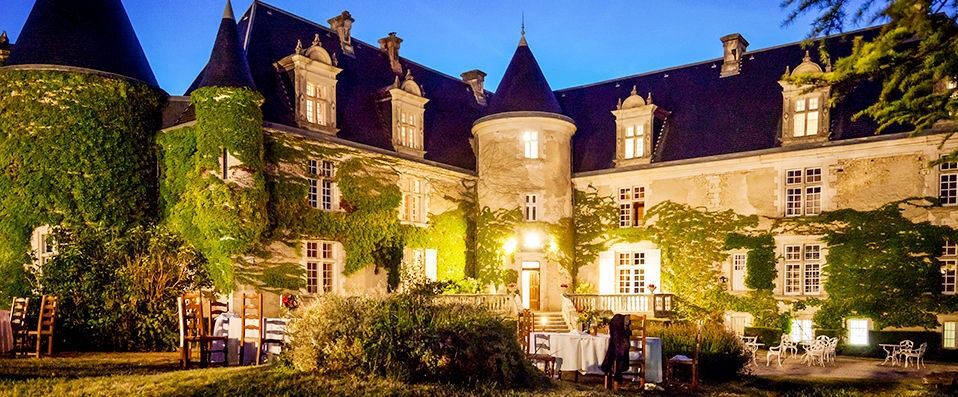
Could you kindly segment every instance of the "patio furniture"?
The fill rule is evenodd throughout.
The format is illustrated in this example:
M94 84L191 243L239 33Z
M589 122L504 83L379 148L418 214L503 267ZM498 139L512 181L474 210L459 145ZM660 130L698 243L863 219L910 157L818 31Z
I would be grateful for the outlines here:
M749 361L748 365L753 365L756 367L758 366L757 361L757 352L760 347L765 344L758 343L753 341L751 342L744 342L743 347L744 345L744 354L749 357Z
M884 365L890 361L894 367L895 363L896 365L899 346L899 344L878 344L885 352L886 356L883 362L878 365Z
M927 343L922 343L918 349L914 349L904 350L899 353L903 356L905 360L904 367L907 368L909 364L910 358L915 358L915 364L918 369L922 368L923 361L923 357L927 349Z
M9 314L7 327L10 333L7 339L10 344L9 349L14 355L26 353L28 327L26 321L26 316L29 305L30 298L26 298L14 297Z
M551 351L551 338L541 339L537 333L533 338L533 332L535 320L535 314L530 310L526 309L520 313L517 324L520 343L527 358L534 364L540 361L543 365L543 371L551 377L555 375L556 358L542 351Z
M677 355L668 360L667 365L667 376L668 382L671 386L682 389L687 389L689 393L694 393L697 388L698 380L698 369L701 334L701 324L699 324L696 330L695 344L693 352L693 357L689 358L683 355ZM691 376L687 379L681 379L676 373L676 369L683 367L690 367Z
M548 335L550 339L550 349L546 351L539 351L556 358L556 372L574 372L576 380L579 374L598 375L604 377L605 373L599 368L607 351L610 339L610 334L602 334L592 335L579 331L572 331L565 333L543 332L536 332L532 335ZM664 371L662 353L662 339L653 337L646 337L647 354L645 360L646 371L645 378L647 383L661 383L664 378Z
M213 342L222 343L222 350L217 349L216 352L222 352L224 358L228 358L228 351L227 336L209 334L210 327L204 326L203 307L203 300L200 293L187 293L178 298L178 304L179 320L181 365L183 369L189 369L192 357L191 350L194 343L198 345L200 350L200 366L205 367L211 365L211 357L214 350ZM228 359L224 359L221 365L228 366Z
M826 344L825 351L825 359L833 363L835 362L837 354L836 350L838 341L837 337L829 338Z
M278 345L280 353L286 342L286 336L287 332L288 320L276 318L264 318L263 322L264 326L263 333L263 350L266 355L266 362L268 363L275 354L270 354L270 345Z
M38 320L37 331L27 331L27 339L35 338L35 351L28 351L27 356L42 357L42 343L45 338L47 347L46 354L53 355L53 338L57 309L57 296L44 295L41 301L41 305Z
M787 351L792 350L794 354L797 354L797 344L793 342L788 334L783 334L781 337L779 346L770 346L766 355L766 366L769 366L771 356L776 356L779 367L781 367L781 361L783 358L787 358Z
M630 332L629 336L628 367L624 372L632 376L633 381L638 380L640 389L644 389L645 381L646 365L645 361L647 332L646 325L646 316L630 315L627 325ZM613 390L618 390L620 384L612 378L612 374L617 373L614 363L612 373L607 374L607 383L611 382ZM638 372L629 372L634 368L638 367Z
M816 363L816 362L823 367L825 366L825 357L826 343L822 340L814 340L804 345L805 353L802 359L802 363L807 363L808 367Z
M788 334L783 334L781 338L781 342L780 342L783 347L783 351L786 355L785 358L787 358L787 354L789 351L794 355L798 355L798 343L792 340L791 336Z
M254 343L256 351L254 364L258 365L262 363L262 354L264 338L263 335L263 322L264 318L262 310L263 304L263 298L261 294L248 294L244 293L242 296L241 329L240 348L240 365L244 365L242 361L245 357L246 342Z

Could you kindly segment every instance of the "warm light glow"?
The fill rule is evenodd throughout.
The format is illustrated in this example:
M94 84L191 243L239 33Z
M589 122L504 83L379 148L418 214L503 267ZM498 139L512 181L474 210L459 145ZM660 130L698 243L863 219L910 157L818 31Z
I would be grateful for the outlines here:
M558 245L554 238L553 237L550 241L548 251L550 253L554 253L558 252Z
M507 255L510 254L514 253L517 247L517 240L514 238L508 238L503 245L503 250Z
M524 234L523 239L523 246L526 248L538 248L542 247L542 237L540 233L535 231L531 231Z

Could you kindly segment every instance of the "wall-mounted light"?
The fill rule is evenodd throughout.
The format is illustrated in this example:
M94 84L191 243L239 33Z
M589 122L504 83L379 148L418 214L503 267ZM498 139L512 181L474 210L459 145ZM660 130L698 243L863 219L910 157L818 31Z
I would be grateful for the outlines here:
M508 255L513 253L516 251L517 245L518 244L516 239L510 237L505 241L503 245L503 249L504 253Z
M540 233L536 231L528 231L523 236L523 247L529 249L541 248L543 246L542 237Z

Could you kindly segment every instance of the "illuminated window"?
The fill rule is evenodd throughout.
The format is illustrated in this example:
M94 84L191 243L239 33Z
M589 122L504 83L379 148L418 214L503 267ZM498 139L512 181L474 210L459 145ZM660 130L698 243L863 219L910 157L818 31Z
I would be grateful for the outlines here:
M943 324L943 330L942 334L943 346L945 348L952 349L956 348L956 321L944 321Z
M399 218L404 221L416 223L426 223L427 219L426 215L427 211L426 200L426 183L423 179L410 176L406 176L402 188L402 210Z
M793 132L795 137L812 136L818 134L819 122L819 98L815 97L797 99L794 103L794 128Z
M791 331L790 336L794 342L806 341L810 341L814 339L814 335L813 324L811 320L791 319Z
M785 177L785 216L792 217L805 215L809 216L818 215L822 209L822 168L807 168L805 169L787 170Z
M868 321L865 319L847 319L847 325L849 332L849 344L854 345L868 345Z
M644 217L645 197L645 187L636 186L634 187L620 188L618 196L619 210L619 226L623 228L641 226Z
M531 159L535 159L539 157L539 146L538 135L537 131L527 131L523 133L524 153L525 158Z
M638 125L626 126L623 151L624 149L624 159L630 159L644 156L644 125Z
M307 200L310 207L329 211L333 209L333 199L335 188L335 183L334 179L335 173L335 166L332 161L322 160L308 160L308 178L307 176L308 184Z
M526 194L524 197L523 209L524 221L529 222L534 222L538 220L538 200L537 195L533 194Z
M318 85L311 82L306 82L305 97L305 115L308 122L326 126L329 124L330 118L328 117L330 109L329 87L324 85Z
M618 293L623 294L640 294L645 293L645 254L641 252L621 252L617 254L618 261L616 266L618 286Z
M308 241L305 243L306 249L306 280L307 292L311 294L320 293L329 293L333 291L333 285L334 275L333 271L336 261L334 247L334 243L327 241Z

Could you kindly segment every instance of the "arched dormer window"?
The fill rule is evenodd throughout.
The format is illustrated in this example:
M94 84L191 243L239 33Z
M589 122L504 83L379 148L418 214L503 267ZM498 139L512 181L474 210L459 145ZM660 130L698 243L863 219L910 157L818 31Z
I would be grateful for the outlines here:
M781 141L783 146L812 142L822 142L828 139L829 132L829 115L827 103L831 88L827 86L808 90L808 86L799 86L782 79L779 84L783 87L783 108ZM800 75L819 74L823 73L822 68L810 58L807 50L803 62L790 72L786 68L786 76L796 77Z
M295 117L300 127L334 135L338 132L336 118L336 77L342 69L335 66L336 60L324 49L316 33L312 45L308 48L304 49L301 42L297 42L295 53L286 57L274 64L279 72L288 74L295 90Z
M419 157L424 157L426 151L424 145L424 106L429 100L424 97L422 89L415 81L411 73L407 70L406 78L401 82L397 76L395 83L388 89L392 119L392 142L397 151Z
M616 119L616 154L615 163L617 167L631 165L649 163L651 159L653 140L653 130L656 118L656 111L660 109L651 102L651 93L646 100L638 95L634 86L629 96L618 104L617 109L612 112Z

